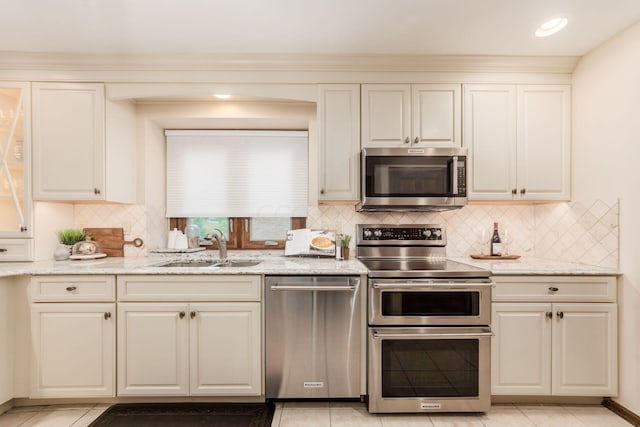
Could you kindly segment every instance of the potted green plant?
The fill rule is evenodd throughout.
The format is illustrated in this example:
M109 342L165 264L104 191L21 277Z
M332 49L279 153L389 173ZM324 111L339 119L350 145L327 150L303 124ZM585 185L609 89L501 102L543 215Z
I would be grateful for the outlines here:
M71 250L74 244L82 241L86 240L86 234L83 230L77 229L64 229L58 232L58 239L60 244L54 252L54 260L64 260L68 259L71 254Z
M351 235L346 234L343 236L342 243L342 253L344 261L349 259L349 254L350 250L349 247L351 239Z

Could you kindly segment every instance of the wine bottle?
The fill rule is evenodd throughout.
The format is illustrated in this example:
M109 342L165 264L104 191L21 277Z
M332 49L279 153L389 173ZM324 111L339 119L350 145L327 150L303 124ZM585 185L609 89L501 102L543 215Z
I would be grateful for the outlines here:
M498 230L498 223L494 221L494 230L493 235L491 241L491 253L490 251L491 256L501 256L502 254L502 243Z

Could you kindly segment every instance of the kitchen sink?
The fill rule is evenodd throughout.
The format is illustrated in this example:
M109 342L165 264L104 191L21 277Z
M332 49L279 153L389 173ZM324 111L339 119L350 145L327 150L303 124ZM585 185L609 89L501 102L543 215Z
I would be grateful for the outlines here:
M254 266L260 264L261 261L253 260L224 260L226 261L220 263L219 266L232 267L249 267Z
M225 260L202 260L180 261L173 261L169 262L159 265L161 267L249 267L254 266L260 264L261 261L257 260L233 260L227 259Z
M159 265L161 267L204 267L217 266L217 262L209 260L210 261L200 260L198 261L195 260L191 261L173 261L169 262Z

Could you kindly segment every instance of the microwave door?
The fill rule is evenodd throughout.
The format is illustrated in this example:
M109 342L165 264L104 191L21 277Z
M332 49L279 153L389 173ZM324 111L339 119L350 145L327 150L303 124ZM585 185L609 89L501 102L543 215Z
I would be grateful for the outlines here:
M384 165L377 165L372 176L372 191L367 191L368 195L374 197L427 197L434 196L438 197L447 196L450 192L450 174L447 167L442 165L436 165L404 164L400 165L392 164L386 164Z

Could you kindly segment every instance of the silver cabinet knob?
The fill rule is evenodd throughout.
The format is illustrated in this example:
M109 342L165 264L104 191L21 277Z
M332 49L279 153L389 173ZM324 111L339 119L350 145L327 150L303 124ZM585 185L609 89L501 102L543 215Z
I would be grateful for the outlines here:
M414 144L418 144L419 142L419 137L416 136L414 140Z
M105 312L104 315L104 319L107 320L112 316L111 312Z
M409 144L410 143L410 139L409 136L407 136L404 141L405 144Z
M182 312L179 312L179 316L181 320L182 319L185 317L186 313L184 311L180 311Z

